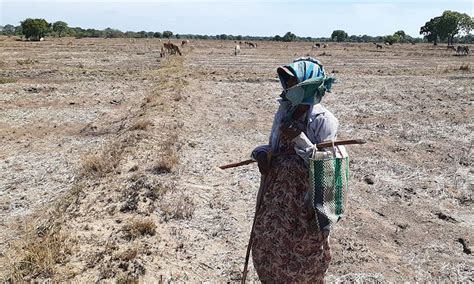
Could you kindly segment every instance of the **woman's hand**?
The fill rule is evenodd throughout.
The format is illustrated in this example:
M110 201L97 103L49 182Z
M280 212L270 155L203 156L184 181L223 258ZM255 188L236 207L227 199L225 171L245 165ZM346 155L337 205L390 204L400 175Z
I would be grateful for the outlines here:
M259 170L262 175L267 175L270 169L270 162L269 160L266 152L260 152L257 156L256 158L258 165Z
M288 123L283 123L280 127L280 129L282 136L290 140L291 140L297 136L302 132L302 130L296 123L292 122L286 122Z

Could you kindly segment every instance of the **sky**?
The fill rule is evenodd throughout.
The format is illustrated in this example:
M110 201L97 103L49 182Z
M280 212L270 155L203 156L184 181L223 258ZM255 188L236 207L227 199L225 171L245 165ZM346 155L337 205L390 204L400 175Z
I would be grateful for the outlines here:
M12 24L17 25L26 18L45 18L48 22L65 21L72 27L103 29L108 27L126 31L160 31L169 30L176 34L199 34L214 35L221 34L266 36L283 35L289 31L301 37L330 37L333 30L342 29L350 35L389 35L401 29L413 37L419 37L419 30L430 18L441 15L445 10L453 10L473 16L474 8L474 0L455 0L381 1L368 0L360 1L348 0L304 1L272 0L249 1L245 0L209 0L203 1L183 0L167 1L161 0L121 1L103 0L99 1L57 0L41 1L27 0L0 0L0 25Z

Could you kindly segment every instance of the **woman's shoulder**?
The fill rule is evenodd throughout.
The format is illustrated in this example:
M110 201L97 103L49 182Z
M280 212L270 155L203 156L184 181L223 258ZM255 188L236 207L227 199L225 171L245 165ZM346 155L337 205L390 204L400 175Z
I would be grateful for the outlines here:
M317 104L313 106L310 117L312 119L310 120L323 119L336 119L335 117L330 111L320 104Z

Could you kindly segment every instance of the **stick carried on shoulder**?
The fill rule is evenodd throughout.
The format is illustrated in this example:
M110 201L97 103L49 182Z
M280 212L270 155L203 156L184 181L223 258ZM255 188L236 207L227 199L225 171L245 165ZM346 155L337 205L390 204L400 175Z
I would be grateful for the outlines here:
M327 147L343 145L364 144L366 143L366 141L362 139L353 139L349 140L330 141L326 141L315 145L319 149ZM243 161L219 166L220 169L225 169L237 167L250 164L256 162L256 161L252 159L248 159Z

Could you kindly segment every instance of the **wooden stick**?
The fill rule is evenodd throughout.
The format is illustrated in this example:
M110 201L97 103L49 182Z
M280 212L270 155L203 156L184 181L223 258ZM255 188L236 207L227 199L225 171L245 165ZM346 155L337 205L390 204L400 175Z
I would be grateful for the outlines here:
M323 148L327 147L343 145L364 144L366 143L366 141L362 139L352 139L350 140L331 141L327 141L317 144L316 147L319 148ZM237 167L250 164L256 162L256 161L252 159L248 159L243 161L219 166L220 169L225 169ZM278 154L274 155L277 156Z
M218 167L221 169L225 169L230 168L237 167L249 164L256 162L255 160L251 159L247 160L246 160L239 162L228 164L221 166Z

